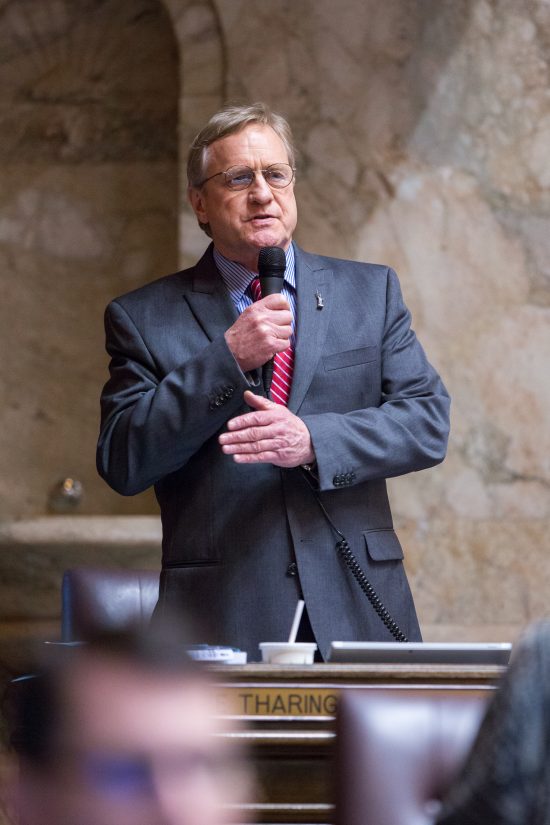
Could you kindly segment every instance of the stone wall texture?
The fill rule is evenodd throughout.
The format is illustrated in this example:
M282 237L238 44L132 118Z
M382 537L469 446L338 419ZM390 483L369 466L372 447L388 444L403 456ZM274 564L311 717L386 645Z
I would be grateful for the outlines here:
M0 326L2 357L0 364L0 519L45 513L50 492L60 479L75 476L85 487L84 512L139 512L151 507L150 498L120 501L96 478L94 452L98 426L98 393L106 374L102 316L107 300L150 279L152 273L173 271L177 265L177 152L178 51L169 16L160 4L146 0L120 0L59 2L16 0L0 4L0 272L1 281Z
M550 4L545 0L289 0L71 0L5 0L0 5L0 219L1 339L0 519L31 518L45 513L50 488L68 474L81 479L87 492L78 512L103 515L155 512L151 496L125 500L110 492L94 475L97 399L105 374L101 322L102 306L115 294L194 261L207 243L185 203L184 160L188 142L207 116L225 101L265 100L290 118L301 153L298 172L299 242L310 251L389 264L397 270L421 340L453 396L453 428L448 460L439 468L390 482L393 509L422 623L429 638L505 638L548 610L550 499L550 223Z

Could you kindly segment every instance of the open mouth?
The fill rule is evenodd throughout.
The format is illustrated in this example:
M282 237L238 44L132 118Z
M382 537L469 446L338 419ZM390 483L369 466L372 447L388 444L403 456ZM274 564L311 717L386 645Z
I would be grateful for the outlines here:
M268 214L262 214L257 214L248 219L250 223L251 222L263 222L276 219L272 215Z

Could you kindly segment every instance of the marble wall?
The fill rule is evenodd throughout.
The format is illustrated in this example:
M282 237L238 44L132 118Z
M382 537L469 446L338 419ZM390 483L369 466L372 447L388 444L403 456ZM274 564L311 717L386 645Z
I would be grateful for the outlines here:
M453 395L453 433L447 462L439 468L390 482L393 506L422 623L429 637L504 638L547 610L550 510L550 384L547 364L550 341L550 94L550 4L544 0L384 0L283 0L163 0L172 29L158 2L77 2L68 33L93 55L79 21L84 13L99 21L116 12L115 34L126 47L116 51L116 71L87 75L76 57L41 71L36 42L23 41L13 19L42 7L68 8L68 4L31 0L13 0L1 7L12 27L0 27L8 56L0 65L1 121L7 133L1 147L0 251L4 289L2 332L8 351L1 378L5 393L0 493L2 518L42 513L48 488L60 474L79 473L89 490L83 513L150 512L151 502L118 499L93 478L92 444L96 425L96 399L102 379L100 306L116 292L170 270L174 266L177 211L180 264L192 263L207 243L185 204L183 181L176 192L176 139L182 159L191 136L222 102L263 99L290 117L301 152L297 186L300 214L297 241L312 251L390 264L398 270L416 330ZM46 52L54 24L42 17L32 25L43 33ZM179 94L179 131L176 135L175 100ZM94 306L84 321L79 308Z
M177 266L177 142L178 52L169 16L159 3L146 0L47 2L40 0L15 0L0 5L0 276L2 288L0 307L0 398L0 520L45 513L50 492L61 478L75 476L84 486L83 512L143 512L155 507L149 499L123 499L110 492L96 475L94 454L98 428L98 392L106 376L102 315L108 299L149 280L152 273L173 271Z

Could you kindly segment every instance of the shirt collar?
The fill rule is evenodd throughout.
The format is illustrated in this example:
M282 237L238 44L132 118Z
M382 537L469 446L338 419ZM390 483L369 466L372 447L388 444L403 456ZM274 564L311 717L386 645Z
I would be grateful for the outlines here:
M244 294L252 280L258 275L250 271L243 265L234 261L229 260L214 247L213 255L216 265L225 284L233 299L238 299ZM285 285L295 289L296 287L295 274L295 255L292 242L285 253L286 261L286 267L284 277Z

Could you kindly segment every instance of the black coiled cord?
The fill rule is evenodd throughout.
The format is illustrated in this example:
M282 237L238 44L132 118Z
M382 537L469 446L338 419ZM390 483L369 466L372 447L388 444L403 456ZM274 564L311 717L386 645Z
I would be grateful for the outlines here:
M329 515L321 500L317 490L313 486L308 472L304 469L303 474L327 522L340 539L336 544L336 549L363 591L377 615L397 642L408 642L408 638L401 630L384 605L372 585L363 571L345 537L335 525Z
M367 597L373 608L383 623L395 639L399 642L407 642L408 639L391 616L363 571L345 538L342 538L336 545L336 549L348 567L352 574Z

